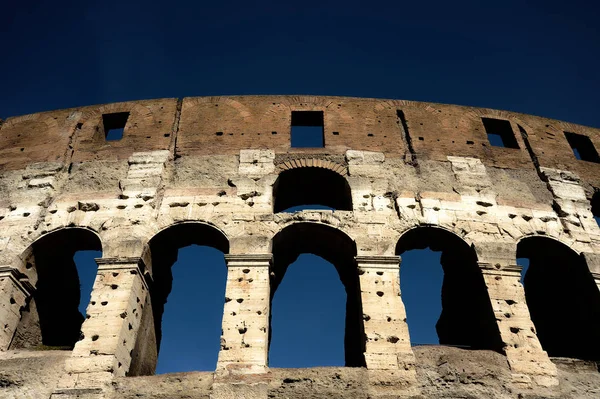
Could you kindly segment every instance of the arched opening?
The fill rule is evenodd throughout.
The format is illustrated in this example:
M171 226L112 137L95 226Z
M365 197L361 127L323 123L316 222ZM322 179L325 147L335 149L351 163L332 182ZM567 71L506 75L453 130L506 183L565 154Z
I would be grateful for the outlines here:
M486 349L502 352L502 343L483 276L478 266L475 252L469 245L456 235L439 228L429 227L418 227L404 234L397 244L396 253L402 256L400 283L407 314L407 319L412 343L436 343L461 347L469 349ZM437 336L437 342L431 342L435 339L433 322Z
M89 230L81 228L66 228L49 233L33 243L31 252L26 262L26 268L34 271L38 275L33 296L21 313L21 319L11 343L11 349L45 346L71 350L80 337L81 327L96 273L97 267L93 259L101 256L102 245L98 236Z
M220 345L221 328L227 271L223 254L230 252L227 238L216 228L200 223L182 223L170 227L157 234L149 243L152 256L153 282L150 291L153 309L156 340L158 355L157 373L195 370L200 371L211 371L215 369Z
M523 281L526 299L532 320L535 326L537 335L544 350L552 357L568 357L589 360L600 360L600 293L582 257L567 246L555 240L545 237L527 237L519 242L517 249L517 257L522 265L524 258L529 262L523 270Z
M271 284L271 335L270 358L276 361L277 366L285 365L286 367L335 365L342 364L351 367L361 367L365 365L364 354L365 343L357 268L355 264L356 245L346 234L332 227L311 223L298 223L286 227L273 238L273 257L274 261ZM328 280L314 281L310 289L324 289L324 284L333 287L340 280L344 288L345 294L341 289L334 293L329 303L315 304L322 307L317 309L306 307L300 308L282 303L285 299L285 294L278 295L278 289L290 289L295 282L291 279L282 285L289 267L289 276L294 277L302 274L309 279L315 276L306 275L306 270L314 270L332 265L337 272L336 274L319 271L319 277ZM322 310L332 303L342 305L345 300L345 321L337 336L326 338L333 343L337 343L339 350L328 351L334 357L326 358L309 355L317 348L308 331L331 335L330 329L324 327L333 321L325 318L334 319L344 312L338 308L334 313L323 314ZM287 360L278 364L280 358L279 353L284 346L296 348L295 353L286 352ZM305 281L303 285L295 287L297 293L306 295L306 286L311 283ZM295 341L290 340L286 331L294 330ZM320 292L321 298L333 294ZM344 353L343 360L334 353ZM301 302L300 298L295 298L296 303ZM342 333L344 337L342 351ZM303 352L301 357L298 352Z
M294 211L294 207L302 206L303 209L314 209L315 204L320 209L326 208L338 210L352 210L352 202L350 186L345 178L337 173L328 169L316 167L303 167L282 171L273 186L274 213Z

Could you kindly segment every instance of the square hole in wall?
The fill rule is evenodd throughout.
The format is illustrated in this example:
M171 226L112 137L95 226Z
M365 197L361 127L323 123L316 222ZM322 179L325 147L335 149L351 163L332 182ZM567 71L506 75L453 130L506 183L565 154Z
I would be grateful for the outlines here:
M482 120L489 142L492 146L508 148L519 149L519 146L517 142L513 131L510 122L506 120L501 120L490 118L482 118Z
M130 112L121 112L119 113L103 114L102 117L105 135L105 139L108 141L114 141L121 140L123 136L125 126L127 122Z
M324 147L324 119L322 111L292 111L291 122L291 147L320 147Z
M569 132L565 132L565 136L575 156L578 160L582 160L591 162L600 163L600 158L591 140L587 136Z

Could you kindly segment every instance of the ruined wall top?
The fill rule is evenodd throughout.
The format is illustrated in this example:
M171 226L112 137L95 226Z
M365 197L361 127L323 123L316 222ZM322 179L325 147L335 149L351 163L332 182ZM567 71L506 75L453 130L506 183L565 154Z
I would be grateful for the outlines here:
M94 160L125 160L135 152L168 150L175 159L192 155L237 155L240 149L272 149L277 156L284 157L287 153L334 154L343 155L347 149L382 152L388 157L416 157L421 160L447 161L448 156L474 157L481 159L484 165L516 170L521 169L534 170L535 166L573 171L585 182L595 187L600 186L600 164L576 159L564 132L587 136L596 148L600 148L600 129L524 114L489 109L398 100L310 96L224 96L220 97L192 97L135 101L60 110L7 118L0 126L0 171L22 169L34 163L63 162L79 163ZM291 111L323 111L324 148L291 148L290 143ZM516 141L512 148L490 146L482 117L509 121ZM129 112L123 138L117 141L105 141L102 115Z

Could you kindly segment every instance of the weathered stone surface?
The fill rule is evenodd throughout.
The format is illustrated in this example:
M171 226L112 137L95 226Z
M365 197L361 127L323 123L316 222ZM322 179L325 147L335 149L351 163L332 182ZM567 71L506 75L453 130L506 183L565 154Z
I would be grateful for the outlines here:
M0 396L47 398L247 398L390 397L590 398L599 396L599 373L576 359L553 363L538 337L516 260L519 244L530 236L545 237L570 249L584 261L586 281L600 286L600 232L590 205L591 194L600 187L600 163L576 160L563 132L585 135L600 149L600 130L539 117L494 110L396 100L303 96L245 96L147 100L87 107L8 118L0 130L0 350ZM340 277L358 302L353 310L361 318L350 323L347 338L355 340L359 356L350 362L360 368L268 369L270 299L277 286L277 259L271 259L276 238L295 226L314 226L314 234L302 236L312 247L352 271ZM480 303L488 308L501 347L496 352L440 347L412 348L399 283L399 238L425 226L451 233L472 251L485 296ZM171 226L200 225L198 235L174 237L176 241L214 246L226 254L228 274L219 360L216 372L144 376L154 373L160 336L160 305L150 291L166 281L164 271L173 261L152 240ZM57 352L29 352L25 349L41 346L39 306L32 297L43 273L40 237L51 241L62 231L77 231L67 240L54 239L55 265L72 262L72 250L102 247L103 255L85 321L66 318L62 323L74 325L74 349ZM323 111L324 148L291 148L291 111ZM488 143L481 117L508 121L518 148L499 148ZM103 114L129 113L122 140L106 141ZM274 213L277 201L298 205L334 203L322 193L343 200L335 210L306 210ZM286 193L279 189L284 175L309 169L319 171L319 178L297 176ZM446 267L461 263L443 243L432 243L444 250ZM304 192L293 190L303 178Z

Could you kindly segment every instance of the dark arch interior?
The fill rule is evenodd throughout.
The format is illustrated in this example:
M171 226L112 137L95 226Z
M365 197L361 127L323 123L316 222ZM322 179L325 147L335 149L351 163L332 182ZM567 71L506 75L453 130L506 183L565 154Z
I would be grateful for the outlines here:
M150 291L153 309L157 348L160 349L161 331L161 323L167 298L172 289L173 277L171 268L177 259L179 249L193 244L212 247L226 254L229 250L229 243L226 237L217 229L208 225L199 223L182 223L170 227L157 234L150 242L150 248L152 256L153 283Z
M273 187L274 207L274 212L281 212L291 207L303 205L313 205L317 204L340 210L352 210L351 190L346 179L337 173L327 169L315 167L303 167L284 171L279 175Z
M76 266L73 257L77 251L86 250L92 250L101 251L101 243L97 235L88 230L80 228L67 228L50 233L42 237L33 244L31 256L27 260L27 268L35 267L38 279L32 299L22 313L22 318L10 347L15 348L31 347L41 344L48 346L72 349L80 337L80 331L84 318L78 309L81 295L80 282Z
M357 269L355 265L356 245L349 237L337 229L323 225L307 223L299 223L286 227L273 238L273 251L274 263L271 278L271 300L284 277L288 266L296 260L300 254L305 253L313 254L321 257L334 265L346 290L346 327L344 343L345 353L345 365L349 367L361 367L365 365L364 356L364 330L362 322L362 310L360 298Z
M399 256L408 250L429 248L434 251L442 251L440 262L444 273L441 295L442 309L441 315L436 325L436 329L440 344L445 345L455 345L475 349L486 349L502 352L502 343L485 283L481 272L477 264L476 254L472 248L456 235L441 229L429 227L420 227L409 231L403 235L397 245L396 252ZM401 281L402 285L411 283L406 281Z
M552 357L568 357L589 360L600 360L600 293L582 257L564 244L546 237L532 237L521 240L517 248L517 258L529 258L529 265L523 279L527 304L542 347Z

